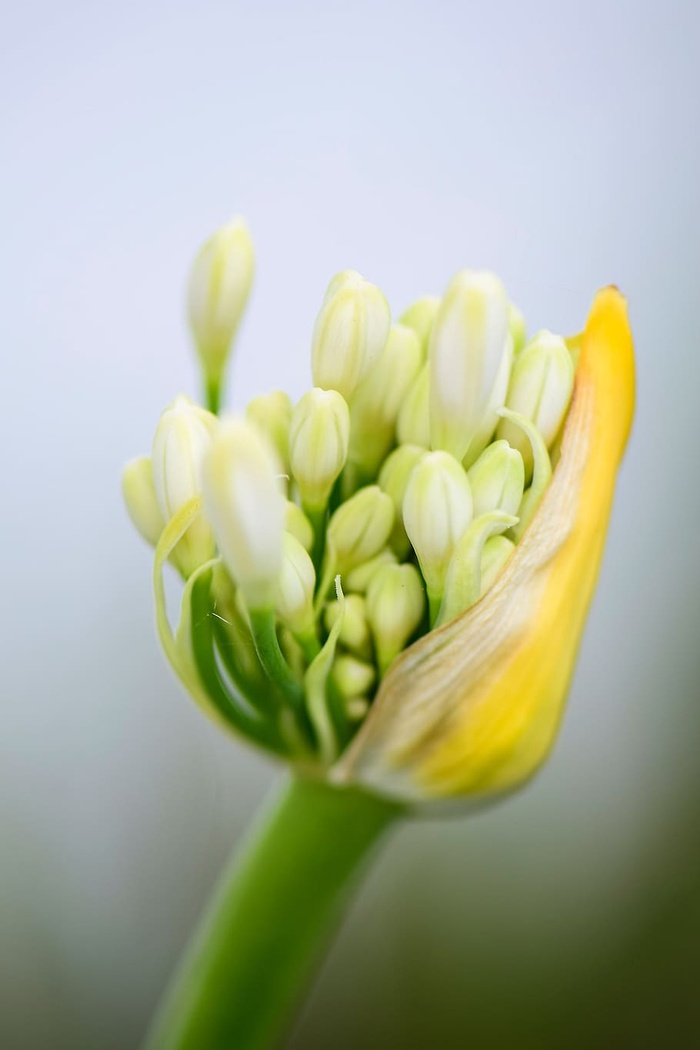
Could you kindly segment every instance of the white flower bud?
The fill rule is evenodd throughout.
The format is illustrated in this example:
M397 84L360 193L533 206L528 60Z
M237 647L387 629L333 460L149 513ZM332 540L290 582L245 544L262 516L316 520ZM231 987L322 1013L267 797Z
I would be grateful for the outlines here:
M302 397L292 412L289 434L289 453L292 473L297 483L303 504L316 511L325 507L334 483L342 470L347 458L350 424L348 407L343 397L336 390L313 388Z
M343 574L371 559L385 546L392 529L394 518L394 508L391 500L377 485L362 488L336 510L329 521L327 532L328 547L333 553L337 572Z
M333 667L332 676L335 686L344 698L349 699L367 694L375 683L376 671L372 665L364 662L349 654L342 654L336 657Z
M292 403L285 391L275 390L266 394L262 394L255 397L249 402L245 410L245 415L247 419L256 425L274 447L285 472L289 470L289 431L292 414Z
M349 571L344 578L344 585L347 591L362 595L366 592L369 583L377 571L385 564L397 564L396 554L388 546L368 561L362 563Z
M406 532L416 552L432 606L438 602L442 593L446 571L455 546L471 521L472 515L472 497L466 473L460 464L447 452L437 451L425 455L412 472L404 496L403 515Z
M394 442L396 422L399 410L421 367L421 352L418 338L413 330L402 325L392 325L386 344L378 358L356 390L350 406L350 438L349 459L373 477Z
M514 363L507 395L506 406L531 421L539 431L547 447L552 447L567 410L573 386L574 368L570 353L564 340L548 331L541 331L524 348ZM532 471L532 453L531 444L520 428L505 418L498 426L498 436L504 438L522 453L528 479Z
M434 320L440 305L440 297L432 296L424 296L409 306L400 317L400 324L412 328L418 337L423 361L427 358L428 346Z
M314 542L314 532L311 524L301 508L291 500L287 500L285 506L285 531L292 534L301 544L307 552L311 552Z
M371 636L367 619L365 598L358 594L347 594L344 598L345 604L344 614L338 638L338 642L351 651L355 655L363 659L370 659L372 654ZM324 613L324 622L327 630L330 631L340 615L341 607L337 601L332 601L326 605Z
M219 230L202 246L195 259L189 279L188 311L191 328L205 374L209 380L219 381L234 337L249 297L254 271L254 255L252 243L246 225L240 217L235 217L233 221Z
M483 552L488 539L515 525L519 519L496 509L473 519L455 546L446 574L443 596L436 627L448 622L475 602L485 590L482 577Z
M151 459L147 456L141 456L128 462L122 470L122 491L127 510L134 525L140 534L150 545L155 547L166 524L159 506L154 486Z
M463 271L453 278L434 321L429 350L430 380L430 431L432 448L448 450L457 459L472 462L488 441L496 425L500 387L504 397L508 379L509 360L512 355L512 341L508 326L508 301L502 284L494 275L484 272Z
M375 643L375 648L380 675L383 675L396 656L402 651L422 620L426 605L424 586L417 570L412 564L383 566L374 576L368 585L366 601L368 617Z
M403 500L410 476L414 468L427 452L418 445L400 445L392 451L385 461L379 474L378 485L391 497L395 510L395 519L390 540L390 545L400 558L404 558L409 554L410 544L403 523Z
M152 449L152 467L154 488L161 513L167 523L188 501L202 494L203 462L217 429L218 422L215 416L195 404L182 394L163 413L156 428ZM214 556L214 539L209 525L201 515L192 524L176 548L174 560L185 576L189 576L194 569Z
M467 473L471 489L473 504L473 516L477 517L490 511L499 510L512 515L516 515L522 499L524 488L524 469L522 456L518 450L511 447L506 441L498 440L487 447Z
M348 401L385 345L390 327L390 311L385 297L379 290L354 271L345 271L331 281L315 324L312 343L312 373L315 386L339 391Z
M283 558L282 542L285 514L285 501L280 491L279 479L280 467L274 450L253 424L239 418L232 418L222 424L205 460L203 476L205 509L213 528L222 558L251 611L272 609Z
M295 635L304 636L314 630L314 612L313 603L316 578L313 564L308 553L297 539L289 533L285 532L282 537L282 566L277 582L275 594L275 606L278 617Z
M396 432L398 444L411 444L420 446L427 450L430 446L430 380L429 365L427 361L421 368L410 387L405 397L397 418Z

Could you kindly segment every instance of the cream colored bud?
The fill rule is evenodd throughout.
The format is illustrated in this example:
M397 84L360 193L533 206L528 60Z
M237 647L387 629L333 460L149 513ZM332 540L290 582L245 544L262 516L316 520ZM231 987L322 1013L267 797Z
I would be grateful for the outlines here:
M385 546L392 529L394 518L394 508L391 500L377 485L362 488L336 510L329 521L327 532L328 546L333 553L337 573L343 574L371 559Z
M399 444L411 444L420 446L426 449L430 448L430 379L429 366L427 361L421 368L410 387L398 414L396 428L397 440Z
M485 594L491 587L503 569L515 549L513 541L502 535L490 536L484 546L481 561L481 595Z
M413 330L402 325L392 325L384 348L376 361L356 390L350 406L350 436L349 459L373 477L394 443L397 415L421 367L421 352L418 338Z
M512 515L516 515L522 499L524 488L524 468L522 456L518 450L511 447L506 441L498 440L487 447L467 473L472 495L474 517L496 510L500 510Z
M527 332L525 319L522 313L516 305L509 301L508 308L508 324L513 344L513 353L516 357L521 351L525 345Z
M257 426L275 448L284 472L289 471L289 432L292 414L292 403L285 391L275 390L265 394L256 396L248 404L245 411L246 418Z
M314 629L314 612L313 603L316 578L313 564L308 553L297 539L289 533L285 532L282 537L282 566L277 582L275 593L275 606L278 617L295 635L304 636Z
M285 531L292 534L301 544L307 552L311 552L314 542L314 532L311 524L301 508L291 500L287 500L285 506Z
M332 673L332 678L336 687L343 697L347 699L358 697L368 694L374 685L376 678L376 669L370 664L364 662L349 654L341 654L335 658Z
M403 559L409 554L410 544L403 523L403 500L410 476L414 468L426 453L425 449L416 445L399 445L386 459L379 474L378 485L391 497L395 510L395 518L390 540L390 545L399 557Z
M315 386L338 391L349 401L357 387L381 352L386 342L390 325L390 310L385 297L379 290L354 271L345 271L331 281L315 324L312 342L312 373Z
M357 656L364 659L370 659L372 652L372 645L369 625L367 619L365 598L358 594L346 594L345 599L345 608L339 635L338 642ZM324 612L324 622L327 630L330 631L340 615L340 604L336 601L331 601L326 606Z
M379 671L382 676L396 656L403 650L423 619L426 607L425 589L419 573L413 565L385 565L374 575L368 587L366 596L367 614L374 640Z
M462 271L451 282L435 319L429 347L430 387L430 434L432 448L448 450L459 461L466 456L468 464L473 461L488 441L497 423L497 410L503 406L513 345L508 326L508 301L502 283L492 274L484 272Z
M460 464L447 452L437 451L425 455L412 472L404 496L403 515L406 532L416 552L431 603L438 602L443 590L445 575L455 546L471 521L472 515L472 497L466 473Z
M440 305L440 297L432 296L424 296L409 306L400 317L400 324L412 328L418 337L423 360L427 359L428 346L434 320Z
M188 306L189 321L205 374L210 379L219 381L232 343L248 300L254 273L254 251L247 227L241 217L237 217L219 230L202 246L195 259L189 279Z
M316 387L306 393L295 407L292 413L289 435L289 449L291 469L298 486L303 504L311 509L317 510L325 507L334 483L342 470L347 458L350 424L348 407L343 397L335 390L324 390Z
M541 331L526 345L514 363L506 400L507 408L518 413L531 421L537 428L548 448L553 444L567 411L573 386L574 368L570 353L564 340L548 331ZM506 439L521 452L525 465L527 480L532 470L532 452L530 443L520 428L504 418L498 426L498 436Z
M203 463L217 429L218 422L215 416L198 406L182 394L162 414L155 432L152 449L152 467L154 488L161 513L166 523L190 500L201 495ZM176 548L174 559L185 576L214 556L214 540L210 526L201 514L192 524Z
M397 557L392 549L386 547L372 558L349 571L344 578L344 585L347 591L362 595L366 592L369 583L379 568L386 564L397 564Z
M222 424L205 460L203 473L205 510L213 528L222 558L251 611L270 609L274 606L275 591L283 560L282 536L284 531L285 501L280 491L279 478L280 466L273 448L255 426L243 419L234 417Z
M155 547L166 524L158 503L154 485L151 459L147 456L141 456L128 462L122 470L122 491L127 510L132 521L138 532L151 546Z

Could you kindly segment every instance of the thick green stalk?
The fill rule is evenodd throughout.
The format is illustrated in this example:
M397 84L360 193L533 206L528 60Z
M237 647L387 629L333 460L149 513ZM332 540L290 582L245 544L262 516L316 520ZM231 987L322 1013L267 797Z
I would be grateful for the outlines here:
M356 869L381 835L404 811L397 806L355 789L337 789L313 780L293 779L224 876L147 1041L145 1050L267 1050L276 1045L308 980L321 949L346 900Z

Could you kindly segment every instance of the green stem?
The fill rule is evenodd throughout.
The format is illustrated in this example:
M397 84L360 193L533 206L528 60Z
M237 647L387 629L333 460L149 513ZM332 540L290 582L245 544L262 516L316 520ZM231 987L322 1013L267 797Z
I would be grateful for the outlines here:
M339 917L360 863L382 834L403 812L402 808L356 789L337 789L316 781L293 778L262 824L254 830L241 855L226 872L147 1041L145 1050L268 1050L276 1045L308 980L330 928Z
M221 405L221 399L223 382L221 377L215 378L207 377L205 380L205 401L207 409L214 414L218 415Z

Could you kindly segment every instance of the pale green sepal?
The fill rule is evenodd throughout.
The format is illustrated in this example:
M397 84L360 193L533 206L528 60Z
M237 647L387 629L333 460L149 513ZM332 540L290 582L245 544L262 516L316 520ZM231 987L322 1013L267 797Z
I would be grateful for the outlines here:
M550 481L552 474L551 460L545 443L538 429L530 420L518 413L506 408L501 408L499 414L521 428L529 440L532 448L534 462L532 483L525 492L518 511L518 523L510 531L511 538L517 543L528 525L541 498Z
M339 749L327 704L326 684L334 662L338 640L342 629L345 611L345 600L339 576L335 576L336 593L340 610L323 647L306 672L304 679L307 708L312 725L317 735L320 755L324 764L330 764L337 758Z
M490 537L503 532L517 523L518 518L501 511L491 511L473 520L457 544L448 567L442 601L434 627L440 626L450 621L477 601L481 594L482 575L481 568L484 545Z

